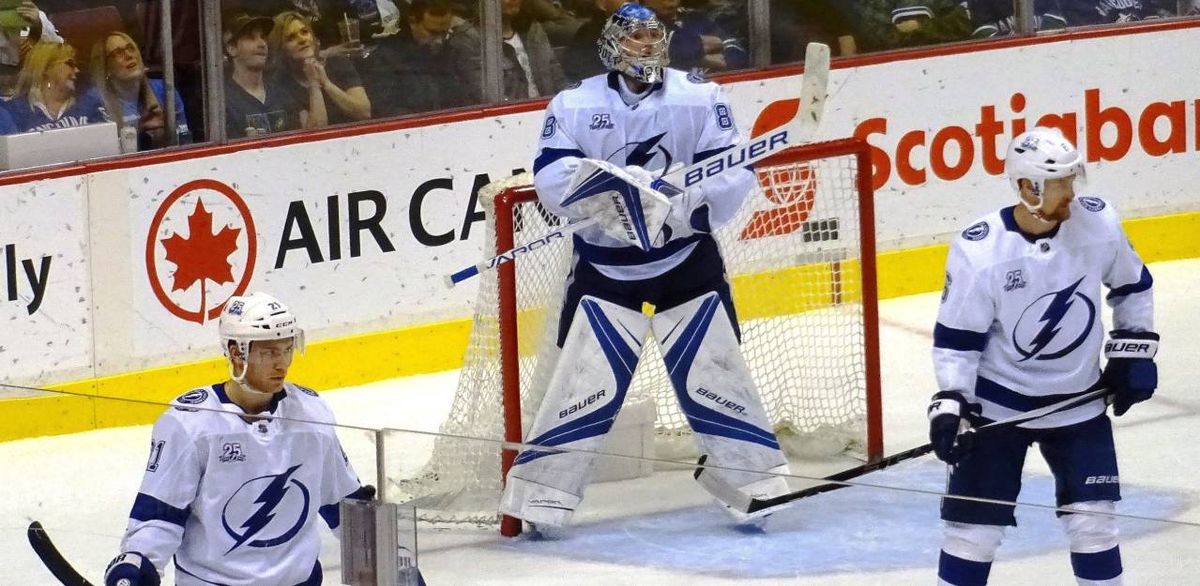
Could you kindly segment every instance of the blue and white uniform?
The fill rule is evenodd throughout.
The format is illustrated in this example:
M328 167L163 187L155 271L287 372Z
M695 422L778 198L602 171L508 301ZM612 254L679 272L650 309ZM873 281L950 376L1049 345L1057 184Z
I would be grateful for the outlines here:
M574 235L574 262L567 283L558 334L560 353L544 398L526 438L526 444L599 452L623 402L650 331L660 346L679 404L710 463L759 472L787 473L786 462L740 352L738 324L719 246L710 232L732 219L756 180L751 170L735 167L674 197L670 206L680 220L669 224L648 251L591 226ZM618 167L638 166L658 176L676 164L688 165L711 157L739 142L739 131L719 85L667 68L661 79L639 94L630 91L623 74L614 72L592 77L557 95L549 106L535 163L535 184L540 201L552 213L583 220L580 208L562 205L582 158L603 160ZM520 453L508 475L500 511L536 524L561 525L567 523L581 501L593 467L591 454L529 449ZM782 476L750 472L717 471L729 483L757 497L771 497L787 491ZM656 306L652 320L641 314L644 302ZM627 3L621 10L645 10Z
M1080 197L1071 203L1071 218L1050 233L1031 240L1018 229L1010 206L972 223L951 245L946 274L946 284L934 334L934 364L940 390L961 392L969 402L981 405L984 419L1000 420L1083 393L1093 387L1101 377L1099 360L1105 332L1101 317L1101 303L1106 302L1113 308L1113 329L1140 332L1153 331L1152 275L1129 243L1110 204L1096 197ZM1021 424L1027 428L1061 427L1088 420L1104 412L1104 400L1098 399L1075 408ZM1102 299L1101 285L1110 290Z
M227 397L223 383L195 389L177 398L153 427L150 458L139 492L134 502L121 551L141 553L161 572L174 555L177 584L182 586L218 584L236 586L320 584L321 574L316 520L319 514L332 529L339 525L338 502L362 488L332 428L334 418L326 403L310 390L287 382L271 403L269 413L283 419L260 419L248 422L243 411Z
M577 210L562 205L580 158L602 159L621 167L634 164L660 175L677 162L687 165L702 161L738 143L741 137L723 91L719 85L674 69L664 69L664 81L652 85L647 96L633 96L620 75L614 72L587 78L576 87L561 92L550 102L534 164L535 184L540 202L553 213L577 220ZM664 245L645 252L627 242L604 234L600 227L586 228L575 235L575 252L604 275L615 280L634 280L658 276L681 264L713 230L727 223L741 206L754 183L754 174L748 169L734 169L705 181L689 193L694 209L706 204L707 212L694 218L691 233L674 234Z
M965 402L981 407L981 417L967 416L973 425L1004 419L1082 394L1101 384L1100 356L1105 333L1101 316L1102 302L1112 306L1114 331L1153 336L1152 276L1127 240L1113 207L1098 197L1079 197L1070 202L1070 217L1045 234L1031 237L1020 230L1012 207L1004 208L973 223L951 245L941 306L935 328L933 358L941 397L961 394ZM1094 586L1120 586L1123 574L1113 504L1121 498L1115 446L1104 399L1099 398L1073 408L978 436L973 447L950 468L948 495L1014 502L1020 494L1023 465L1030 447L1036 443L1056 481L1056 504L1085 514L1058 513L1070 542L1071 564L1079 584ZM942 501L941 517L945 522L945 538L939 562L939 585L985 585L1006 526L1015 525L1014 506L948 497ZM1102 286L1109 290L1102 300Z

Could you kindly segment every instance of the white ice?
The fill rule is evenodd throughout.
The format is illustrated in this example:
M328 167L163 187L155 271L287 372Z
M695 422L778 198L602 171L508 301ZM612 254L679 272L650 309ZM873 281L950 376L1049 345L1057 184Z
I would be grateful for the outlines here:
M739 533L684 472L657 473L654 477L592 486L573 526L535 538L504 539L489 531L420 529L420 565L430 585L519 584L525 585L678 584L933 584L940 538L937 492L944 487L945 468L929 456L860 479L876 487L853 487L804 500L770 518L763 533ZM1124 500L1117 506L1120 513L1157 520L1121 519L1127 584L1200 584L1199 450L1194 447L1200 427L1200 340L1200 305L1193 299L1200 288L1200 260L1154 263L1157 328L1162 336L1159 390L1152 401L1137 406L1115 423ZM145 463L148 425L2 443L0 451L0 585L55 584L24 540L29 520L41 520L67 558L96 583L115 552ZM885 452L892 453L926 442L925 404L934 387L928 351L938 295L924 294L881 303ZM349 388L325 394L343 424L435 431L448 410L457 374L448 372ZM1018 508L1019 527L1010 530L992 572L992 584L1073 584L1065 538L1051 510L1029 506ZM1053 482L1035 450L1028 459L1021 503L1053 504ZM340 433L364 480L372 481L370 438L366 433L347 430ZM388 445L409 451L418 464L433 442L430 436L403 435ZM326 535L323 559L328 584L340 583L335 539Z

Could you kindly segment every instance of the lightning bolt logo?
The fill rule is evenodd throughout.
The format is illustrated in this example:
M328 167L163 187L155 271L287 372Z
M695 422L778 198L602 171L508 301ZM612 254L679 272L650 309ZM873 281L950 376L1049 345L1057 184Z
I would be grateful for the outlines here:
M297 464L281 474L255 478L242 485L243 489L257 481L269 478L270 482L259 493L252 503L258 508L240 524L241 532L233 530L228 521L229 504L237 497L237 493L227 502L222 520L225 530L236 541L226 553L230 553L245 544L254 547L270 547L290 540L304 524L308 516L309 494L306 486L291 477L302 465ZM262 540L250 541L266 528L276 517L276 510L293 487L299 488L303 502L301 514L291 528L278 537Z
M1027 313L1046 298L1050 296L1050 300L1036 321L1041 324L1036 335L1031 338L1027 348L1016 339L1020 323L1013 331L1013 345L1023 357L1022 362L1029 359L1046 360L1056 359L1068 354L1080 345L1091 330L1095 316L1095 306L1087 296L1077 292L1083 281L1083 277L1062 290L1043 296L1037 300L1026 309ZM1045 354L1041 354L1057 337L1062 330L1063 321L1075 303L1077 298L1082 300L1088 312L1087 324L1076 338L1064 348L1058 351ZM1022 321L1026 318L1023 313Z

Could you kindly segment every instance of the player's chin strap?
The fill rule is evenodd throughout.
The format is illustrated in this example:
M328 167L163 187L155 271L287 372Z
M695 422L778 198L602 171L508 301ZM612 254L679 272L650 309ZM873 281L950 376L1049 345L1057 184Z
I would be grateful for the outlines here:
M933 450L932 444L928 443L824 478L827 483L766 499L754 498L739 490L715 474L706 473L705 461L708 455L701 455L693 476L709 493L726 505L743 513L750 514L787 504L806 497L850 486L846 481L868 473L886 468L903 461L925 455ZM1106 387L1101 387L1047 406L967 430L962 434L978 434L1014 426L1085 404L1101 397L1109 397L1113 391Z
M238 384L240 389L251 395L257 395L264 398L274 396L276 393L265 392L257 389L252 385L246 381L246 376L248 369L248 357L244 357L240 375L236 371L236 367L230 360L229 369L231 379Z

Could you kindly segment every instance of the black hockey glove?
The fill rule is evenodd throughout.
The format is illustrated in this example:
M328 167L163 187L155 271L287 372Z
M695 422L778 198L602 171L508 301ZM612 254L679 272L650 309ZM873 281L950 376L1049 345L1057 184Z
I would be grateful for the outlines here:
M160 586L160 578L158 573L151 561L140 554L135 552L124 552L115 557L109 564L105 574L104 581L105 586Z
M930 441L938 458L950 465L957 464L972 448L974 434L959 434L970 427L969 415L979 415L981 407L967 403L962 394L956 391L940 391L933 396L928 409L928 415L930 423Z
M346 498L351 499L370 501L375 499L376 493L376 488L372 485L368 484L363 486L346 496Z
M1133 404L1150 399L1157 386L1157 367L1153 360L1157 351L1160 336L1153 332L1134 332L1126 330L1110 331L1110 340L1104 345L1107 362L1101 378L1113 393L1113 411L1115 416L1122 416Z

